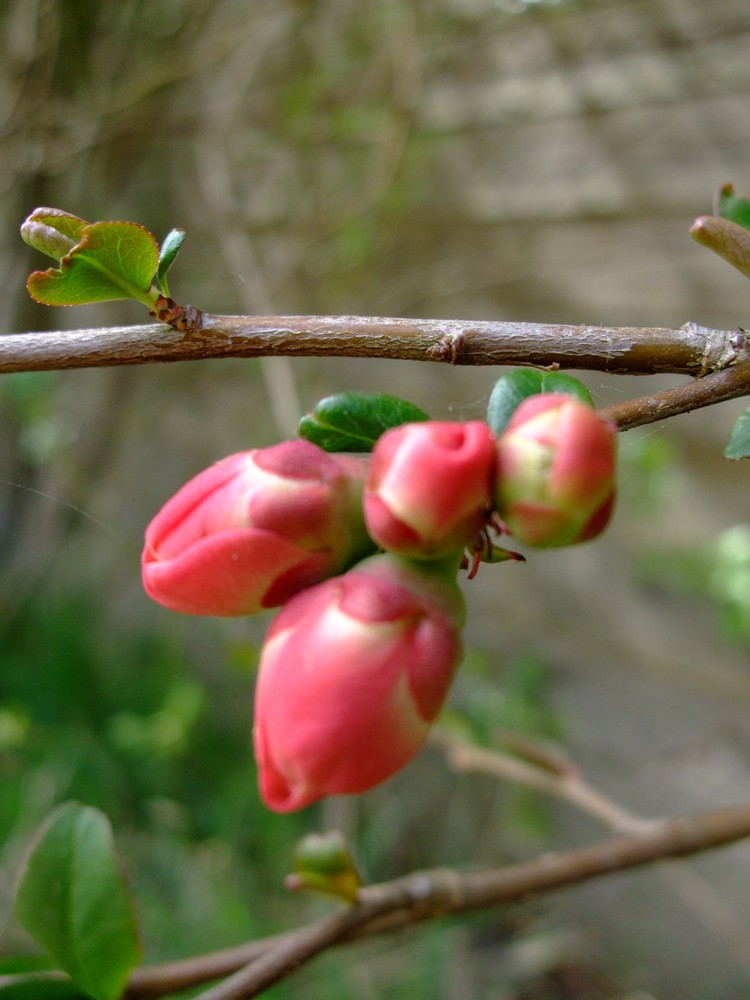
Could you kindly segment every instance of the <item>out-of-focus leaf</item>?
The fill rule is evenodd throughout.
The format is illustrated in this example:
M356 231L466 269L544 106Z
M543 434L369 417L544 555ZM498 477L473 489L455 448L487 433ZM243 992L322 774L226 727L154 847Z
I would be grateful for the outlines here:
M750 458L750 407L739 416L731 432L729 441L724 451L724 455L727 459L736 460L746 458Z
M0 974L0 1000L89 1000L88 995L82 992L80 988L67 979L62 979L43 973L22 973L6 975Z
M21 924L85 993L97 1000L117 1000L121 995L130 971L139 961L141 952L133 903L115 854L112 832L108 820L98 809L67 802L54 811L42 826L21 876L16 898L16 914Z
M155 303L158 293L151 284L158 265L159 251L155 238L143 227L133 222L98 222L84 226L80 240L60 259L60 267L32 273L27 282L28 291L37 302L49 305L76 305L121 299L133 298L151 307Z
M298 429L300 436L329 452L370 452L378 439L388 429L407 423L427 421L430 417L418 407L411 403L386 394L368 394L352 392L346 392L327 397L320 401L313 410L300 421Z
M185 238L185 229L177 228L171 230L164 239L160 249L158 263L155 279L165 296L170 296L166 274L176 259Z
M497 381L490 396L487 411L487 421L494 434L500 434L505 429L518 406L528 397L542 393L549 394L554 393L570 395L593 407L593 403L589 391L578 379L560 372L548 372L527 368L517 368L506 373Z
M697 218L690 229L690 233L696 241L712 250L740 271L745 277L750 277L750 232L741 225L728 219L715 216L702 216Z
M745 229L750 231L750 199L737 195L731 184L726 184L719 189L715 198L714 209L715 214L736 223Z

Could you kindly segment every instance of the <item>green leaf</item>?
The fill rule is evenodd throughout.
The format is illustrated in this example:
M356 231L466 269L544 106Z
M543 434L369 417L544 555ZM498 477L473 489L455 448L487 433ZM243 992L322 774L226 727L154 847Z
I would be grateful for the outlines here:
M500 377L493 389L488 403L487 421L494 434L499 434L505 429L518 406L528 397L539 393L571 395L593 408L593 401L588 390L578 379L560 372L549 372L526 368L516 368Z
M41 956L20 956L0 959L0 1000L86 1000L86 995L62 973L54 968L49 958Z
M418 407L408 402L386 394L368 394L353 392L345 392L322 399L310 413L301 419L298 428L299 435L329 452L370 452L379 437L388 429L407 423L430 420L428 415Z
M719 189L715 198L714 207L714 214L729 220L739 225L745 229L750 231L750 199L736 195L732 184L727 184Z
M168 271L174 262L185 239L185 229L177 228L171 230L165 238L160 248L158 264L155 279L165 296L170 296L166 275Z
M118 1000L131 970L139 961L141 952L133 903L115 853L112 832L107 818L98 810L75 803L66 803L51 813L39 832L21 877L16 897L16 916L25 928L83 991L97 1000Z
M79 987L67 980L62 980L43 973L31 973L5 976L0 976L0 1000L88 1000L87 994L83 993Z
M9 974L27 973L31 972L35 973L46 972L54 968L54 965L49 957L37 955L24 955L20 956L12 956L0 958L0 979L5 979Z
M76 305L121 299L134 298L152 308L159 294L151 284L158 264L159 252L155 237L143 227L133 222L98 222L85 226L80 241L60 259L60 268L34 272L28 279L27 286L30 294L38 302L49 305Z
M496 383L490 395L487 410L487 422L494 434L499 434L505 429L517 407L527 398L542 391L542 374L540 370L524 368L517 368L501 376Z
M548 394L557 394L570 395L594 409L594 403L590 393L584 384L574 377L560 372L542 372L542 392Z
M736 460L746 458L750 458L750 407L739 416L731 432L729 441L724 451L724 455L727 459Z
M746 277L750 277L750 232L734 221L716 216L700 216L691 226L690 233L696 241L710 249L736 268Z
M25 242L35 249L52 257L58 261L73 249L82 237L85 229L89 224L76 216L54 208L36 208L21 226L21 235Z

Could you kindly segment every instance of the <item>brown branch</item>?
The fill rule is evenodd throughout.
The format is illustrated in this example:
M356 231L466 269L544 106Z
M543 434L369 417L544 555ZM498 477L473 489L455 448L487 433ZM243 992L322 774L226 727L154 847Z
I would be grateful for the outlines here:
M735 361L750 360L746 338L741 332L715 330L688 323L679 329L651 328L623 328L487 321L332 316L328 317L290 316L216 316L189 309L190 327L185 332L160 324L38 333L8 334L0 338L0 372L10 372L171 362L221 357L300 356L344 356L444 362L459 365L526 365L603 371L618 374L670 373L700 376L723 369Z
M657 820L643 825L636 831L563 853L547 853L538 859L493 870L464 873L441 869L417 872L390 882L363 888L357 904L297 930L232 950L136 971L130 981L124 1000L148 1000L224 976L233 977L203 994L199 1000L248 1000L329 946L431 919L502 904L669 858L684 857L750 837L750 805L746 804L675 819Z
M609 419L622 431L750 394L750 362L742 361L686 384L627 401L600 410L601 415Z

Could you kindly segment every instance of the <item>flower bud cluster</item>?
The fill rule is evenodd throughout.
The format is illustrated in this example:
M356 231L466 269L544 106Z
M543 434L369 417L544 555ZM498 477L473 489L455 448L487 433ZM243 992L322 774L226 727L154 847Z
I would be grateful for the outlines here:
M464 602L455 577L470 552L476 561L499 561L489 531L503 529L527 546L561 546L594 538L607 524L614 498L614 430L585 404L567 395L535 395L520 405L505 431L496 437L484 422L452 423L430 421L397 426L380 437L370 459L328 453L303 440L233 455L199 474L167 502L148 527L142 561L144 586L150 596L169 608L193 614L242 615L281 606L263 645L256 688L254 736L261 795L267 806L281 812L301 808L327 795L360 793L387 779L417 755L444 701L462 656Z

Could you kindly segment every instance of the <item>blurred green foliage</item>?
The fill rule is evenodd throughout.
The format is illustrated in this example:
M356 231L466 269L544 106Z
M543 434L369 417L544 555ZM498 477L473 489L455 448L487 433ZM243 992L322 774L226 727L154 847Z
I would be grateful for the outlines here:
M674 595L701 603L713 611L722 636L731 643L750 646L750 524L739 524L723 531L710 541L702 544L653 548L640 554L636 562L637 571L644 582Z
M279 824L258 802L250 744L250 679L245 671L226 670L221 690L209 690L190 669L196 661L184 641L146 628L106 631L96 624L106 616L94 592L63 597L41 594L0 631L0 860L13 865L21 844L54 804L70 798L103 808L113 822L136 882L146 941L152 955L182 953L183 946L202 949L273 929L266 912L256 925L251 899L272 887L277 891L304 819Z
M41 593L0 630L0 866L16 870L32 831L55 804L70 798L103 808L111 819L136 898L148 961L187 956L269 934L329 910L331 905L307 895L283 893L282 878L291 870L294 845L303 834L325 822L325 806L289 816L274 816L259 803L250 748L250 671L258 651L243 643L228 645L226 666L207 683L188 641L164 631L142 627L124 630L100 627L106 615L95 592L59 596ZM401 944L388 940L363 946L369 960L345 963L330 955L267 996L346 1000L360 982L386 982L389 997L439 999L452 950L473 948L469 927L504 926L505 918L481 916L420 931ZM433 808L445 808L437 789L432 789L422 812L402 813L389 791L351 801L353 830L371 879L397 874L405 863L437 863L452 852L466 860L464 823L471 815L457 799L455 816L464 818L452 845L451 826L425 843L422 825L434 828ZM531 734L559 732L558 724L544 700L549 672L535 657L521 658L507 670L502 693L488 686L490 661L477 655L468 667L466 693L458 699L477 731L489 734L494 724L516 726ZM511 792L508 814L516 828L539 826L531 800ZM23 952L30 946L17 929L5 944ZM425 774L419 770L410 776L417 789ZM399 952L410 949L406 967ZM417 856L400 856L401 846Z
M41 463L49 459L70 440L70 429L60 417L55 390L59 385L59 372L22 372L4 375L0 387L0 410L18 425L17 446L19 450L19 457L29 463Z

